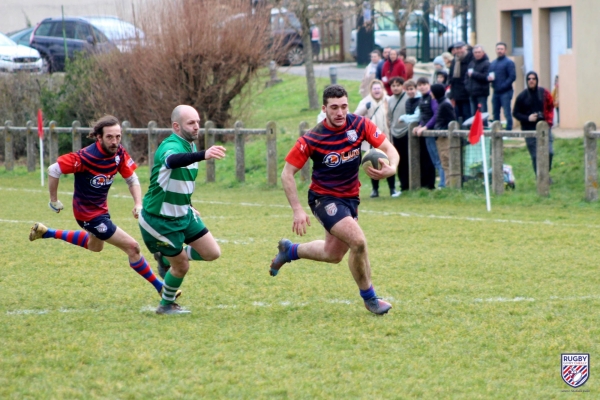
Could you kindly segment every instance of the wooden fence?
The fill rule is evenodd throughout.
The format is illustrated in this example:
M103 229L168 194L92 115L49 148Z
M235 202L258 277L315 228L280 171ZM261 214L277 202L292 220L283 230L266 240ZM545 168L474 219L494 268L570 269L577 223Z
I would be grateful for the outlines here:
M266 135L266 153L267 181L269 185L276 186L278 179L277 167L276 126L275 122L269 122L264 129L245 129L240 121L236 122L232 129L216 129L212 121L207 121L199 133L198 146L203 139L205 148L214 145L216 136L233 135L236 158L236 179L241 182L245 182L245 147L246 137L250 135ZM6 121L4 127L5 153L5 168L9 171L14 169L14 135L19 134L26 135L27 168L30 173L36 170L38 151L36 151L37 135L37 128L32 121L28 121L25 127L13 127L11 121ZM81 134L90 134L91 128L87 127L81 127L80 121L74 121L71 127L57 127L55 122L51 121L48 126L43 128L45 139L47 144L50 163L55 162L58 157L58 134L70 134L72 138L72 151L78 151L81 147ZM153 165L154 155L158 145L159 134L168 134L173 131L169 128L158 128L155 122L151 121L146 128L132 128L128 121L123 121L122 126L122 143L125 148L131 148L131 142L133 135L148 135L148 163L151 170ZM215 159L206 160L206 182L215 182Z
M492 123L490 131L485 131L484 135L491 140L492 163L492 191L499 196L504 193L504 183L503 170L504 156L503 137L537 138L537 193L541 196L549 196L549 125L542 121L537 124L535 131L503 131L499 122ZM264 129L246 129L239 120L231 129L217 129L211 121L207 121L199 133L199 143L203 139L205 148L214 145L216 136L229 135L234 136L236 179L240 182L245 182L245 147L246 137L250 135L266 135L266 151L267 181L269 185L276 186L278 181L277 160L277 139L275 122L269 122ZM461 138L468 137L469 130L460 130L457 122L452 122L447 130L425 130L423 137L449 137L449 188L460 188L462 183L461 150ZM600 133L593 122L589 122L584 125L585 165L585 200L598 201L598 170L597 141L600 137ZM38 153L36 149L37 137L37 127L30 121L23 127L15 127L7 120L4 127L5 155L5 169L11 171L14 167L14 156L13 143L15 134L25 134L27 142L27 169L31 172L36 170ZM51 121L44 131L50 162L54 162L58 156L58 134L72 134L72 151L78 151L81 147L81 134L89 134L92 128L82 127L78 121L74 121L71 127L57 127L55 122ZM153 164L154 154L158 146L158 135L171 133L171 128L158 128L153 120L145 128L132 128L127 120L122 125L122 143L126 148L130 148L133 135L148 135L148 162L151 169ZM419 137L411 134L409 138L409 189L420 189L420 154ZM215 182L215 160L207 160L206 165L206 182ZM307 162L300 172L300 176L303 181L310 181L310 166ZM303 136L309 127L308 123L302 122L299 126L299 135ZM412 124L409 128L410 133L416 124Z

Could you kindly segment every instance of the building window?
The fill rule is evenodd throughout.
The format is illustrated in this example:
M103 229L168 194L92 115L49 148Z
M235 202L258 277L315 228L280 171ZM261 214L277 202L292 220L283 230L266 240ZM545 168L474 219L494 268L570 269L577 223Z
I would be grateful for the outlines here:
M524 15L532 13L530 10L521 10L517 11L511 11L512 29L512 43L513 55L523 55L524 51L525 44L524 27Z

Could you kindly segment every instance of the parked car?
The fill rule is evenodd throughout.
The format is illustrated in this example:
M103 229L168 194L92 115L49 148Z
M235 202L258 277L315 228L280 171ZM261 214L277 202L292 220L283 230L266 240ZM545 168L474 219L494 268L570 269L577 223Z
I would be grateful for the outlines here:
M39 23L32 33L30 40L30 46L39 51L40 55L44 62L44 70L49 72L64 71L66 57L73 58L76 52L82 52L86 54L103 53L107 53L117 49L116 45L109 40L103 32L84 18L78 17L65 17L64 20L60 17L48 18ZM65 55L65 46L67 50Z
M11 32L6 35L7 36L12 40L18 44L29 47L30 43L30 38L31 34L34 29L34 27L26 27L28 28L20 29L21 30Z
M16 72L20 71L37 72L42 72L43 63L38 51L29 47L18 44L3 34L0 33L0 72Z
M286 65L301 65L304 61L304 48L301 36L301 24L295 13L284 8L271 8L271 23L272 39L275 46L276 44L276 61L281 64ZM311 38L312 50L314 57L319 55L321 46L319 29L314 26L311 29Z
M442 22L433 16L429 15L429 28L430 52L428 60L421 56L420 46L422 42L422 35L421 30L424 23L423 15L422 11L416 10L410 14L406 28L405 37L407 52L408 56L415 56L428 62L448 49L449 46L460 39L455 31L451 30ZM373 15L374 19L375 43L375 48L381 50L386 47L394 49L400 49L400 33L397 27L392 12L386 12L381 13L376 11ZM357 52L356 45L357 47L356 29L351 32L350 52L355 59ZM400 16L405 11L400 10Z
M118 49L122 52L130 51L132 47L141 41L145 38L144 32L130 23L122 20L114 16L90 16L82 18L104 33L109 40L116 45Z

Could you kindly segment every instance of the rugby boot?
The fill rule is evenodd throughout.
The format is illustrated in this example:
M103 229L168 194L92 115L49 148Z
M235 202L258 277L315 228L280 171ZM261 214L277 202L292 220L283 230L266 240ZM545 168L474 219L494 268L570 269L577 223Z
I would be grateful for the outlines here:
M157 314L166 315L176 315L189 314L192 312L191 311L183 308L176 303L172 303L167 305L162 305L162 304L157 307L156 312Z
M159 276L163 279L164 279L167 272L170 268L170 265L166 265L163 260L162 254L159 252L157 252L153 254L154 258L156 261L158 266L158 270Z
M31 241L33 241L37 239L41 239L43 236L48 230L46 226L41 223L36 223L30 228L29 239Z
M364 301L365 307L371 312L378 315L382 315L387 313L392 307L391 304L375 296L370 299Z
M283 264L291 262L291 260L288 255L288 250L293 244L290 240L286 239L281 239L278 244L278 248L279 252L276 256L272 261L270 267L270 275L274 277L278 274L279 270L283 265Z

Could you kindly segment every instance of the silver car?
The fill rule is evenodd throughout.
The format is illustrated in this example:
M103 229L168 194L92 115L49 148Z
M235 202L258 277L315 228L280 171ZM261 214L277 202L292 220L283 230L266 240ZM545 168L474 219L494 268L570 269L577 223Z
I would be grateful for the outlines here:
M3 34L0 33L0 72L16 72L23 71L39 73L42 71L43 62L38 51L32 48L18 44Z
M380 13L374 12L375 48L381 50L386 47L396 49L400 49L400 33L397 27L392 12L386 12ZM436 18L430 15L429 18L429 32L430 52L429 59L432 59L448 49L449 46L460 39L455 31L451 30L442 22ZM422 41L422 35L421 28L424 23L423 15L422 11L415 10L410 14L405 33L405 40L408 56L415 56L425 61L429 61L420 55L420 48ZM351 32L350 52L356 59L357 33L356 29ZM400 10L401 16L404 10Z

